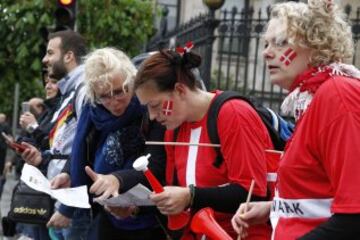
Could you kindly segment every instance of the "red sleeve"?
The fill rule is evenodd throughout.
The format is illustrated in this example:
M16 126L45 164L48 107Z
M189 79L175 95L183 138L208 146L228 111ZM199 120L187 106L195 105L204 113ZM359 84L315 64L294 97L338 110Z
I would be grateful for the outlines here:
M230 100L224 104L220 111L217 124L218 124L218 131L221 145L221 149L227 169L230 182L239 184L244 188L249 189L252 178L255 180L254 194L261 196L265 196L267 191L266 185L267 187L266 176L267 170L264 150L271 146L271 141L265 126L256 112L248 103L240 100Z
M332 211L335 213L360 213L360 190L359 192L360 174L359 172L360 168L360 113L347 112L349 113L337 118L324 129L319 136L318 141L318 145L320 149L320 159L322 159L325 170L334 189L334 200L332 206Z

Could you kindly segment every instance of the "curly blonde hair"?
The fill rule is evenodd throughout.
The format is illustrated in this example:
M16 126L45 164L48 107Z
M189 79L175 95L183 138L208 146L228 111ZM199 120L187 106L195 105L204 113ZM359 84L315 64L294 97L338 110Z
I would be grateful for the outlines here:
M333 0L308 0L308 4L293 2L288 2L276 4L272 9L271 14L271 18L276 18L284 22L287 27L287 31L286 33L289 43L313 50L312 51L310 62L311 66L326 65L335 62L342 62L347 61L353 57L354 49L351 28L350 24L346 21L343 11L336 6Z
M89 101L93 104L95 103L95 96L94 87L95 85L101 88L108 88L113 89L112 80L116 75L120 74L124 78L124 82L123 86L124 90L127 94L133 94L133 92L130 92L128 87L125 87L125 83L132 82L137 72L135 67L127 55L123 52L114 48L103 48L95 50L86 56L84 64L85 66L85 83L86 95Z

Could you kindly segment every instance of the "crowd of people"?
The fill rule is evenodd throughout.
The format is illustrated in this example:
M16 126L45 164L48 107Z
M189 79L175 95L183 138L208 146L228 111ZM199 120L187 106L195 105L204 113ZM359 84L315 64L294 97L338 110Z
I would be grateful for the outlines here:
M354 49L350 26L346 21L341 9L331 0L310 0L306 3L290 2L274 4L263 38L265 43L263 54L272 84L276 84L289 92L282 105L282 113L295 118L295 129L278 161L275 188L270 187L268 174L270 170L266 152L273 150L274 146L268 130L255 108L243 99L230 99L221 106L216 121L221 151L203 144L210 143L208 120L210 107L221 94L220 90L206 91L196 73L202 58L187 46L181 49L163 49L149 56L137 69L125 52L110 47L95 49L88 54L84 38L78 33L68 30L51 33L43 63L47 70L44 79L45 100L31 98L32 108L21 115L19 123L23 130L18 141L26 150L17 152L20 161L36 167L46 175L54 189L87 185L92 209L75 208L56 202L54 212L46 225L20 223L19 234L35 240L58 239L121 239L125 240L168 239L194 240L203 238L206 232L194 232L189 223L179 230L168 229L167 217L187 212L192 216L202 208L213 208L216 221L232 239L264 240L357 239L360 234L360 194L356 186L360 181L356 160L360 153L360 71L354 66L346 63L353 58ZM163 192L148 195L154 206L133 206L125 207L103 206L96 203L123 193L140 183L152 189L144 174L135 170L132 165L136 159L151 153L148 168L165 187ZM4 169L6 149L0 139L0 169ZM9 128L4 124L6 116L0 113L0 131L10 134ZM149 140L160 145L148 145Z

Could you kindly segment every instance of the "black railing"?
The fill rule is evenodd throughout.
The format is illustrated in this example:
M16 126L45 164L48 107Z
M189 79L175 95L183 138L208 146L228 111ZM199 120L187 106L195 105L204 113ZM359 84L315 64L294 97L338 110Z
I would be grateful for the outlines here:
M176 47L174 46L170 46L172 42L175 42L176 46L183 46L187 41L192 41L195 47L194 51L198 52L203 58L203 63L200 68L200 73L204 80L206 86L210 86L211 63L211 59L213 44L215 38L214 34L214 30L218 24L220 20L216 20L212 11L208 14L202 14L192 19L188 22L163 35L161 38L157 36L148 43L146 51L155 51L161 48L172 47Z
M264 44L261 35L269 19L269 7L265 9L261 9L256 11L252 8L239 10L235 7L230 10L225 10L221 11L220 18L216 19L213 12L201 15L180 26L172 31L157 37L150 41L147 47L147 51L156 50L164 47L168 47L171 42L177 46L182 45L188 41L193 41L195 45L195 51L202 55L204 61L200 69L201 74L208 89L236 90L245 95L256 97L262 103L276 110L280 110L280 104L286 93L280 88L269 83L265 64L262 55L262 51ZM352 26L353 35L355 43L355 52L353 63L355 66L360 67L360 6L354 12L352 7L349 5L345 7L345 11Z
M269 19L269 9L255 11L251 8L246 11L243 8L240 12L236 7L230 10L223 10L221 13L221 18L216 37L218 41L214 47L216 50L216 58L217 64L212 72L213 74L210 88L230 89L238 91L245 95L256 97L260 102L273 108L279 110L281 101L285 95L280 88L269 83L265 64L262 55L262 51L264 44L261 36Z
M354 44L355 52L353 63L354 65L360 68L360 7L357 7L356 11L353 12L352 7L349 5L348 4L345 8L345 12L349 18L349 20L352 26L353 37L355 45ZM354 17L351 17L349 16L354 15Z

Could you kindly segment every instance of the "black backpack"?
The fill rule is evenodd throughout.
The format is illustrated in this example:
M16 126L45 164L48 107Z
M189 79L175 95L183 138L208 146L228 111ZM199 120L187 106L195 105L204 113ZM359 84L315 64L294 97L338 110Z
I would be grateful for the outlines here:
M227 101L231 99L240 99L247 102L251 106L255 109L258 114L265 125L267 129L272 142L275 149L280 151L284 150L285 145L292 133L294 128L294 124L288 121L287 121L270 109L258 104L254 104L251 100L245 97L234 91L224 91L216 97L210 107L208 112L207 127L209 138L211 143L216 144L220 144L219 136L217 130L217 120L219 112L223 104ZM223 158L221 153L220 148L213 148L216 152L217 156L213 164L217 169L221 164L223 162ZM176 141L178 133L178 129L174 129L174 141Z

